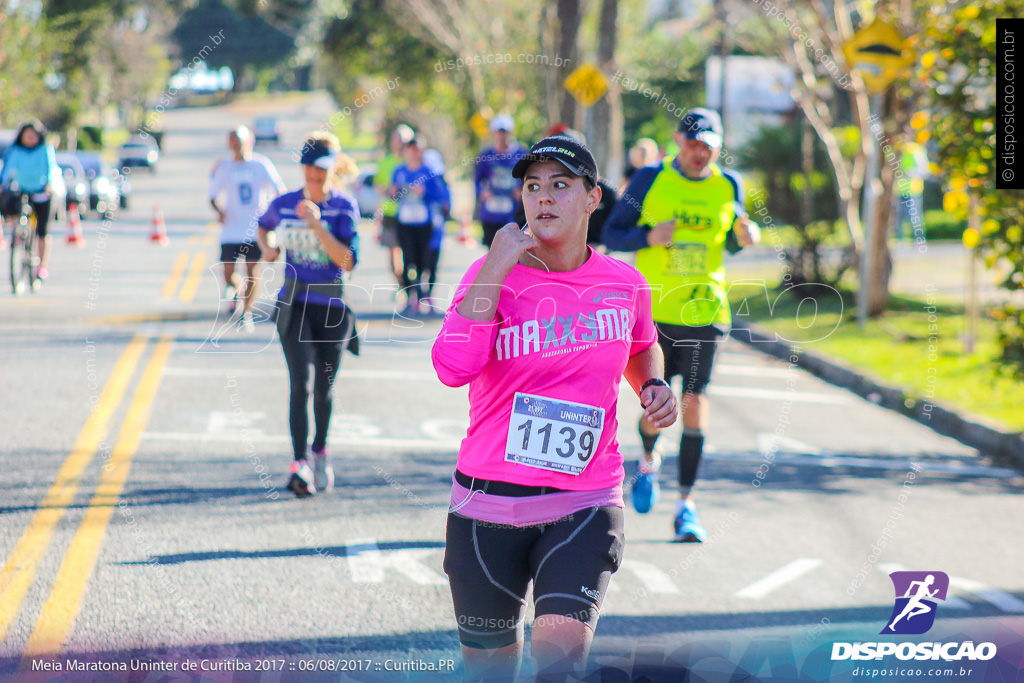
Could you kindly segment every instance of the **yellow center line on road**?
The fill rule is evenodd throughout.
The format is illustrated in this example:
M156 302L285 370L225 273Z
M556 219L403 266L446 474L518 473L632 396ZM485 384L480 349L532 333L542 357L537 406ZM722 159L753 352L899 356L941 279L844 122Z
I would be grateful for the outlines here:
M74 499L82 474L107 435L107 426L122 398L147 343L146 337L135 335L119 358L86 422L41 504L0 572L0 642L4 641L36 573L41 558L51 542L55 528Z
M117 441L101 476L98 486L67 552L26 645L24 657L58 653L68 641L96 563L105 532L126 482L132 459L137 449L150 415L151 409L172 345L172 336L164 335L158 342L135 392Z
M204 272L204 268L206 260L206 254L203 252L198 252L194 256L186 278L179 294L180 301L188 302L193 300Z
M162 291L162 298L167 299L171 298L177 288L185 269L189 254L187 251L181 251L178 255Z

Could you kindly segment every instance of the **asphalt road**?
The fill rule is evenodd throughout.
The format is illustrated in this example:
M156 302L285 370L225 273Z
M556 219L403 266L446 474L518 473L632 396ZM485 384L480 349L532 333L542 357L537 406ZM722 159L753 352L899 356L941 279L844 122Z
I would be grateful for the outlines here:
M55 243L51 278L37 295L0 295L0 434L0 678L76 680L67 666L124 662L143 671L107 674L114 680L142 680L160 666L191 680L453 680L461 666L449 591L441 568L448 489L458 444L467 424L467 391L445 388L434 377L428 353L440 321L400 318L373 225L364 225L362 262L348 288L364 339L361 357L346 356L337 388L330 444L339 478L336 491L299 501L282 488L290 459L285 365L271 325L261 321L252 335L227 326L217 266L217 233L205 198L207 173L224 146L226 129L258 112L277 113L285 126L284 146L267 151L291 188L301 179L289 147L332 114L323 97L259 105L171 110L164 115L165 155L157 175L135 172L133 206L113 222L86 221L83 250ZM998 658L948 680L999 680L991 672L1019 671L1024 619L1021 475L992 465L984 455L730 339L718 356L711 392L711 422L696 500L711 538L703 545L670 544L675 457L665 462L662 501L645 517L626 508L627 556L609 591L595 644L593 666L630 672L622 681L660 670L667 680L723 681L739 670L764 680L856 680L855 661L830 662L833 642L878 639L895 602L889 573L900 569L946 572L951 589L929 634L910 639L995 641ZM482 249L450 239L444 249L441 282L450 287ZM619 404L620 438L630 459L640 454L634 426L640 407L626 387ZM170 243L162 247L148 239L154 203L163 211ZM265 310L280 280L280 267L266 267L261 288Z

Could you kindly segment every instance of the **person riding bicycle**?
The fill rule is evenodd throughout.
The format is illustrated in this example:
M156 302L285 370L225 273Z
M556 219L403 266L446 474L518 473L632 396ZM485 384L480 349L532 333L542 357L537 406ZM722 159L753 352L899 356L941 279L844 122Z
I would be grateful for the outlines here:
M47 233L51 204L51 188L60 181L61 175L53 147L45 142L47 130L40 122L33 120L22 125L4 157L3 169L0 173L0 184L3 188L0 208L6 225L9 231L21 213L21 195L27 195L36 217L36 231L39 238L38 250L40 262L37 274L40 280L45 280L49 275L47 265L51 240ZM4 239L0 232L0 245Z

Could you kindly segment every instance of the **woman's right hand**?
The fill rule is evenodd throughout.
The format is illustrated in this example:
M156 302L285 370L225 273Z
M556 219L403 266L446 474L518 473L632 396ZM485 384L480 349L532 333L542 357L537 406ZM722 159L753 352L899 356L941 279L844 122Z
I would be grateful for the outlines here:
M519 261L523 254L537 247L538 243L515 223L511 222L497 231L491 245L484 267L492 269L503 277L508 274Z

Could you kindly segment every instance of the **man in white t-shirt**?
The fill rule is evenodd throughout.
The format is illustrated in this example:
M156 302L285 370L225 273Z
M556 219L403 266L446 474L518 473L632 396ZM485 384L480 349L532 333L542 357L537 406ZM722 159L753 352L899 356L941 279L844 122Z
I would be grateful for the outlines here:
M232 158L218 163L212 174L210 188L210 201L222 226L220 259L223 264L226 286L225 297L231 300L232 313L246 331L253 331L252 308L256 298L257 264L261 256L256 237L258 217L265 211L271 199L286 190L285 186L271 161L262 155L253 153L253 136L247 127L241 126L229 132L228 144ZM247 276L242 278L235 271L235 262L243 255L246 262ZM241 314L237 311L236 302L239 298L243 303Z

